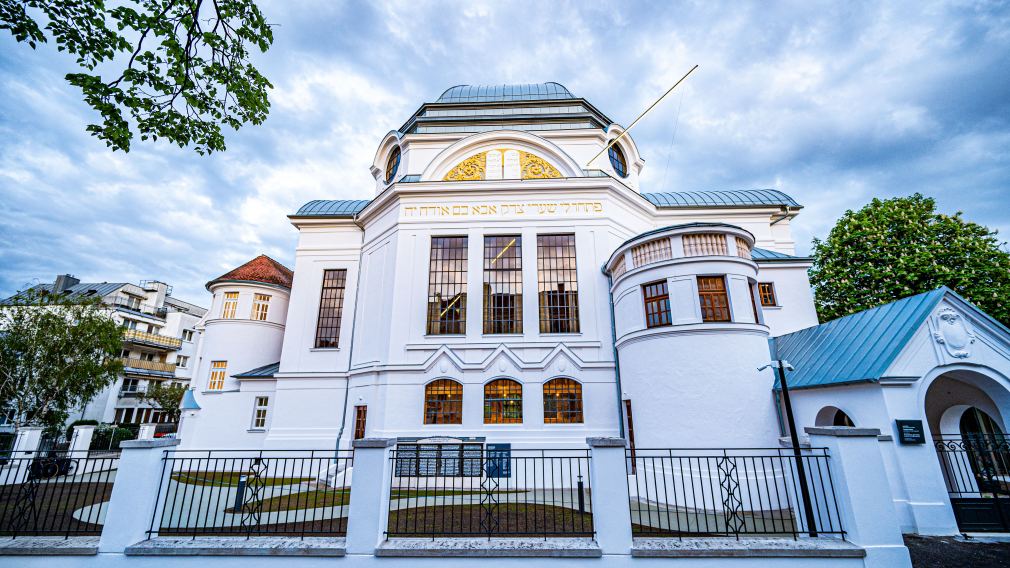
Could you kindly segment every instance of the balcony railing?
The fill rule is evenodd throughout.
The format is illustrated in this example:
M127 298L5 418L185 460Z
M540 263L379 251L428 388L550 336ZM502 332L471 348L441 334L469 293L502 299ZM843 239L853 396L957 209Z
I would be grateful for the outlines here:
M142 375L144 371L148 371L160 373L174 374L176 367L176 363L168 363L157 361L150 361L139 359L125 357L121 359L126 368L135 372L140 370Z
M177 349L181 348L182 342L181 338L160 335L156 334L129 329L124 331L124 341L134 343L169 349Z
M165 319L167 312L167 308L154 306L150 304L140 304L135 302L131 302L123 298L114 298L108 302L113 307L130 311L157 318L161 319Z

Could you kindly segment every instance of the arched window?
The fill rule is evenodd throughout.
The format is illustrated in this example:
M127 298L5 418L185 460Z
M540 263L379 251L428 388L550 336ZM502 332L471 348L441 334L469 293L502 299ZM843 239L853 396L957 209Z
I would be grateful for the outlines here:
M581 384L574 380L566 378L558 378L546 382L543 388L544 410L544 423L583 423L582 389Z
M839 409L835 414L833 420L833 426L841 426L854 427L855 425L849 416L843 411Z
M614 170L620 177L624 178L628 175L625 157L618 144L615 144L610 147L608 151L610 162Z
M390 184L397 172L401 157L401 152L399 147L395 147L390 154L386 164L385 175L385 182Z
M522 423L522 384L510 379L497 379L486 384L484 388L484 424L503 424Z
M453 380L447 379L440 379L430 383L425 387L424 424L462 424L462 405L463 389L461 384Z

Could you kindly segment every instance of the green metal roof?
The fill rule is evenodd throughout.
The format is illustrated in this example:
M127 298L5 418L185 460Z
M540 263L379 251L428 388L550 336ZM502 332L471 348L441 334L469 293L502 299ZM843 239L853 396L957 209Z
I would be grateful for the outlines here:
M947 287L912 296L819 325L771 339L776 358L788 361L796 369L788 373L789 388L811 388L863 382L876 382L890 366L925 319L948 293L957 296Z
M239 374L231 375L235 378L271 378L279 371L279 362L268 364Z
M549 100L563 100L576 98L567 88L555 82L532 84L473 85L457 85L446 90L435 102L439 103L526 101Z
M326 217L342 217L351 218L363 209L371 201L367 200L314 200L305 204L296 212L294 216L299 217L313 216Z
M663 208L694 207L739 207L768 205L773 206L801 207L793 198L780 191L772 189L753 189L749 190L719 190L641 193L643 197L658 207Z
M761 262L776 262L774 261L785 262L810 261L810 257L801 257L789 255L775 251L761 248L752 248L752 259Z

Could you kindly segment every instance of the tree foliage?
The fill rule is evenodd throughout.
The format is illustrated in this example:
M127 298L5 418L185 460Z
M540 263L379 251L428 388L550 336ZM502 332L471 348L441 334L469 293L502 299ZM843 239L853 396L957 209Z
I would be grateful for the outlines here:
M114 149L128 151L136 129L142 140L164 138L182 147L192 144L200 154L226 149L222 124L238 130L244 123L261 124L269 111L267 92L271 84L250 62L250 45L265 53L274 40L270 26L253 0L125 0L110 8L101 0L0 0L0 29L8 29L16 40L33 47L54 38L59 51L74 55L83 72L66 74L67 81L81 89L85 102L101 115L101 124L91 124L86 129ZM48 20L40 26L39 16ZM109 73L104 78L98 70Z
M0 406L9 413L17 427L24 425L48 426L62 425L70 411L88 402L116 380L123 366L118 358L122 342L122 329L113 321L97 299L81 299L31 289L20 293L0 307Z
M183 395L187 389L183 385L175 384L150 383L146 391L143 395L143 400L147 401L156 405L162 412L168 416L169 420L174 421L178 419L180 406Z
M810 271L819 318L825 321L874 307L908 296L932 290L944 285L952 289L1004 324L1010 324L1010 257L995 232L981 225L963 220L961 212L950 215L937 213L934 199L915 194L911 196L884 200L876 199L858 211L846 211L824 241L815 238L813 245L814 264Z

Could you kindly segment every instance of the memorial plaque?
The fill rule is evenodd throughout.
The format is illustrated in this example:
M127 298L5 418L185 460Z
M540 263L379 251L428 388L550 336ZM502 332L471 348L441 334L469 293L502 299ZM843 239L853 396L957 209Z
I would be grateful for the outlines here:
M490 478L508 478L511 474L510 460L511 456L511 444L487 444L485 453L486 457L486 476Z
M899 441L902 445L917 444L924 444L925 440L923 424L921 420L895 420L898 433Z
M507 150L504 155L503 176L506 179L518 179L521 177L520 156L519 152L515 150Z
M503 166L502 165L502 153L498 150L494 150L486 152L485 180L498 180L502 179Z

